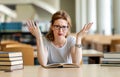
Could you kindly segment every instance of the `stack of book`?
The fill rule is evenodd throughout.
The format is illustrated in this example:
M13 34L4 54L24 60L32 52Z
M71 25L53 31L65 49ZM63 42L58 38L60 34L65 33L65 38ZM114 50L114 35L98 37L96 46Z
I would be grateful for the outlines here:
M120 66L120 52L106 52L108 53L104 53L104 57L102 58L101 59L101 65L104 66Z
M11 71L16 70L23 69L23 63L22 52L10 52L0 51L0 71Z

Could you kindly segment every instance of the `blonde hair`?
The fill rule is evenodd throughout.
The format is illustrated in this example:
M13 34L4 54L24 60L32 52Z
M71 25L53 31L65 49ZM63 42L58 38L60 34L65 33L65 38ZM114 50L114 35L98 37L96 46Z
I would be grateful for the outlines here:
M58 11L57 12L53 14L51 21L50 29L48 33L46 34L46 38L50 41L54 41L54 35L52 29L51 29L54 23L57 19L63 19L67 21L68 22L69 30L66 36L64 37L67 37L70 32L71 26L72 28L71 20L70 16L67 14L68 13L62 10Z

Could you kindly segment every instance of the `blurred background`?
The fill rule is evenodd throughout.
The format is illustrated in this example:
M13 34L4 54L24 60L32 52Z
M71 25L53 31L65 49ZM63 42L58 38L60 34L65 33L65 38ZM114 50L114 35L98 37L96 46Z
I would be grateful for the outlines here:
M93 34L95 33L106 34L104 35L119 34L120 32L120 22L119 24L120 16L120 10L119 6L120 2L119 0L0 0L0 22L22 22L22 23L25 28L24 23L26 20L26 19L30 18L36 21L37 21L41 22L38 24L40 25L43 32L44 32L48 31L49 23L52 14L61 9L66 11L70 14L72 21L72 26L73 24L72 31L72 32L76 32L80 31L80 30L85 24L89 22L93 22L94 23L92 28L89 33ZM22 30L24 30L23 28Z
M71 17L72 21L72 27L71 32L75 37L75 34L81 30L84 25L90 22L93 22L93 26L92 27L88 33L88 35L82 38L82 42L84 50L85 49L92 49L103 52L111 52L120 51L120 7L120 0L0 0L0 40L11 40L18 41L21 43L29 44L33 46L36 46L36 42L34 37L31 35L26 26L26 20L29 19L36 21L39 26L41 30L43 35L45 35L48 31L50 26L50 22L52 14L59 10L66 10ZM98 63L100 62L97 59ZM1 48L2 50L2 45Z
M120 7L119 9L120 0L0 0L0 31L1 39L15 39L24 42L31 41L30 38L32 39L34 38L30 35L28 30L26 26L26 21L28 18L33 20L36 21L40 28L43 34L46 34L49 29L49 26L52 14L59 10L64 10L68 12L71 17L72 21L72 28L71 32L74 33L79 32L81 29L86 23L93 22L93 25L89 32L89 34L96 34L109 35L120 34L120 21L119 23L120 17ZM22 38L19 38L20 37Z

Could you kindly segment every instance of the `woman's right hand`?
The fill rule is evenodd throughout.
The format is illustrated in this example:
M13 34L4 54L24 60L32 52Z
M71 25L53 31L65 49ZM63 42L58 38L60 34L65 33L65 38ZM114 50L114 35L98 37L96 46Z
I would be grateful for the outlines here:
M32 34L34 36L37 38L40 38L38 37L42 36L41 32L38 25L32 20L28 19L30 20L27 20L27 25L29 30Z

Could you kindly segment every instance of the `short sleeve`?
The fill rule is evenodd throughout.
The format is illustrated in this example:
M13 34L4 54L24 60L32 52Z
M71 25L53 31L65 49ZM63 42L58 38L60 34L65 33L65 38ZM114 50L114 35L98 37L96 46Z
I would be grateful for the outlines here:
M49 46L49 42L46 38L46 37L43 36L42 39L43 37L43 43L46 48L48 44Z
M68 43L70 46L70 47L75 46L76 40L77 39L73 36L69 36L67 37Z

